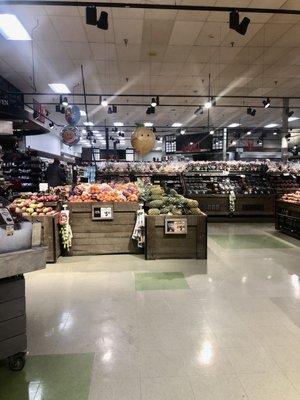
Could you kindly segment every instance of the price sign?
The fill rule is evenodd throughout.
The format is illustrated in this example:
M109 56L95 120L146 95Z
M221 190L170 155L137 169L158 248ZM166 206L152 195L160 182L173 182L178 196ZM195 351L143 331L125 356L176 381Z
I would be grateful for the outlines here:
M109 204L101 205L94 204L93 206L92 204L92 220L113 220L113 204Z

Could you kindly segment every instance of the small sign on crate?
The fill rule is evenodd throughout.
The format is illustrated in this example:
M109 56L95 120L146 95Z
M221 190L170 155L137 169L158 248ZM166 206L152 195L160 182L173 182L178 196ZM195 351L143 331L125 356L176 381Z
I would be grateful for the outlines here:
M113 204L107 204L103 205L93 204L92 207L92 220L113 220Z
M187 219L185 218L171 218L167 217L166 219L165 217L165 234L172 234L176 235L180 234L185 235L187 234Z

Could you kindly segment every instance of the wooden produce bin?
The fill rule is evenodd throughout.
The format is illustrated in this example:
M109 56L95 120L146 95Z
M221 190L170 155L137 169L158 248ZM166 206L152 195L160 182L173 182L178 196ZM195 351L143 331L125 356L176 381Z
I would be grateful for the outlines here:
M208 216L227 216L229 213L229 195L203 195L199 196L189 196L192 198L198 201L199 204L199 208Z
M234 215L239 216L259 216L274 217L275 207L275 196L271 195L237 195L235 202L235 208Z
M276 203L275 224L275 228L280 231L293 237L300 240L300 205L285 201L281 200L277 200Z
M203 212L201 215L173 216L169 218L187 218L187 232L185 235L181 234L165 234L165 222L166 216L146 216L146 232L145 257L147 260L160 259L207 259L207 217Z
M70 212L70 223L73 234L73 243L69 253L71 255L87 255L116 254L129 253L134 254L140 252L131 237L134 229L136 218L136 212L139 206L138 203L108 203L113 206L113 220L92 220L92 205L106 206L106 203L93 203L83 202L81 203L69 203L68 205Z
M52 216L39 216L30 218L31 221L37 221L41 222L42 226L42 245L47 247L47 263L56 263L58 258L61 254L61 250L59 234L59 227L58 222L59 218L59 214Z

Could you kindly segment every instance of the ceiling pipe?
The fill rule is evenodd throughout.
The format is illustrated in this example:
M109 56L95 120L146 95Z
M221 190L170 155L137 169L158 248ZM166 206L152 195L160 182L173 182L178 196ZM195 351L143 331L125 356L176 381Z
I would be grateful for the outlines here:
M129 3L117 3L119 2L112 3L108 2L78 1L32 0L5 0L1 1L1 5L35 5L42 6L85 7L92 6L104 8L116 8L149 9L161 10L194 11L226 12L236 11L241 12L263 14L277 14L300 15L300 10L282 9L243 7L210 6L203 6L168 4L151 4Z
M176 94L122 94L104 93L100 94L90 93L77 93L73 96L83 97L81 96L92 97L100 97L98 96L107 97L152 97L156 97L156 96L164 98L206 98L210 96L207 94L202 95ZM262 96L240 95L222 95L220 96L216 94L212 94L211 97L212 97L219 101L223 98L244 99L266 99L266 95ZM23 95L34 96L48 96L52 97L58 94L53 93L41 92L22 92ZM289 100L300 100L300 96L289 96ZM279 99L281 100L287 96L269 96L273 99ZM7 94L14 95L20 94L20 92L5 91ZM71 93L62 93L61 96L69 96Z

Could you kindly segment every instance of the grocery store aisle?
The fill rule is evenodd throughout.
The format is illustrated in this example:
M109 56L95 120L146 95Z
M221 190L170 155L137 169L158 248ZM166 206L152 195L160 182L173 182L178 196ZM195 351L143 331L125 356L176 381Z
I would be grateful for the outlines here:
M258 400L300 400L300 261L299 242L274 232L273 224L209 224L208 275L197 275L202 260L184 260L146 261L140 256L125 255L63 258L55 265L49 265L46 270L30 274L26 276L29 355L24 372L12 373L0 363L0 399L71 400L235 400L239 399Z

